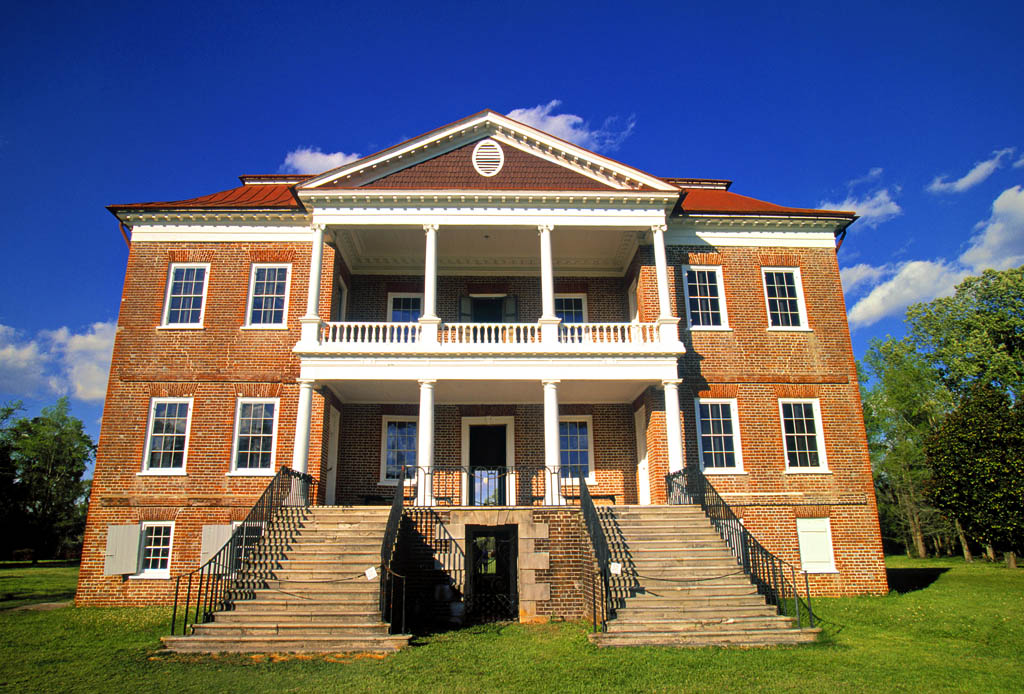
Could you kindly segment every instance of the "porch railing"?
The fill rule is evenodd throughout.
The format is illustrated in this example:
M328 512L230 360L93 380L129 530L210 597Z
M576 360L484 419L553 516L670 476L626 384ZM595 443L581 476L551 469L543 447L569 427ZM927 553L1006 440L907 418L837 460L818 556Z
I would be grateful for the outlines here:
M276 474L246 517L233 531L225 545L205 563L191 572L176 577L171 629L171 635L178 633L185 635L192 626L211 621L217 612L231 610L237 600L254 598L256 588L263 587L273 568L283 555L299 521L298 514L288 514L289 509L299 512L309 506L315 498L315 478L284 467ZM178 615L183 615L178 629Z
M610 586L610 564L611 552L592 497L585 479L578 479L578 486L581 512L584 524L590 538L591 546L598 564L598 572L599 584L591 586L591 593L594 631L606 631L608 618L614 615Z
M480 506L554 506L579 505L582 499L581 480L568 469L559 469L492 466L483 467L437 464L431 467L421 466L407 466L403 468L406 492L404 498L407 506L426 507ZM430 493L416 493L420 489L428 489Z
M320 345L341 345L346 344L365 345L407 344L419 342L422 331L421 327L418 323L398 322L323 322L320 329Z
M803 628L801 609L802 605L810 627L814 627L815 619L811 603L808 574L769 552L747 529L702 473L695 471L681 471L669 475L669 504L699 504L721 536L727 543L746 574L750 576L758 590L766 599L768 603L775 606L779 614L794 617L796 624Z
M536 343L540 341L540 329L538 324L534 323L457 323L445 325L440 331L439 338L443 342L476 345L522 344Z
M647 344L659 342L659 335L656 325L652 324L630 323L571 323L559 325L559 339L560 343L577 344Z

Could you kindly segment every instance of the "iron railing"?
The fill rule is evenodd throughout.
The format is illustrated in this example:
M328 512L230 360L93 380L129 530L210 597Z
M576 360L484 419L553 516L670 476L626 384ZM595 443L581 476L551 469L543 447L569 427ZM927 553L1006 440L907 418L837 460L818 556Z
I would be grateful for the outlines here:
M382 620L390 624L392 633L405 633L405 591L406 585L405 576L394 572L392 566L395 555L395 550L404 513L405 496L407 489L405 482L399 482L395 487L392 503L385 529L381 547L380 595L379 602ZM399 480L405 480L406 470L403 466ZM399 593L398 584L402 587ZM400 617L396 621L396 614Z
M466 467L458 464L436 464L432 466L407 466L403 468L407 491L406 504L417 507L492 506L563 506L580 504L580 479L569 468L551 469L540 467L470 466Z
M191 572L176 577L171 629L171 635L186 635L194 625L211 621L216 613L233 609L236 601L255 597L256 589L264 587L274 568L283 555L300 522L302 511L313 501L316 482L312 476L283 467L276 474L243 521L236 526L227 542L213 557ZM183 616L178 630L178 612ZM185 591L184 600L181 595L183 586Z
M747 530L728 504L722 498L703 474L697 471L679 471L668 476L669 504L699 504L721 536L727 543L743 569L769 604L774 605L780 615L793 617L798 627L803 628L801 610L802 604L810 627L814 627L815 619L811 603L808 574L771 553ZM798 575L802 576L803 592L801 596Z
M578 478L578 485L581 514L591 542L592 549L598 564L598 575L600 579L600 586L594 584L591 591L593 626L595 632L599 630L604 631L607 627L607 619L614 616L614 608L610 588L610 560L611 554L605 533L585 479ZM600 599L597 598L600 591Z

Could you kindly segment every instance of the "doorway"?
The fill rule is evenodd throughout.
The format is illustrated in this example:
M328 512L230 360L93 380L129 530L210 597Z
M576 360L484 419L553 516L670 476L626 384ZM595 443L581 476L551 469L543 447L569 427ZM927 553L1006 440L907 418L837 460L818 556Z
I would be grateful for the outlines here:
M517 525L499 526L466 526L469 567L466 598L466 616L469 623L482 623L517 619L518 613L517 559L518 549Z
M463 416L461 420L461 457L462 477L461 506L499 506L514 505L516 492L514 416Z

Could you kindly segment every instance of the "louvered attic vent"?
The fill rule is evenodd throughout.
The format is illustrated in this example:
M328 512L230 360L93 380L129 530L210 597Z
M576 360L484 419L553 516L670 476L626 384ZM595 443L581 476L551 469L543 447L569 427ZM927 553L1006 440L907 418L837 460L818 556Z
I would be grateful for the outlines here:
M479 142L473 150L472 161L474 168L481 176L490 177L496 175L502 168L504 161L504 154L500 145L492 139L486 139Z

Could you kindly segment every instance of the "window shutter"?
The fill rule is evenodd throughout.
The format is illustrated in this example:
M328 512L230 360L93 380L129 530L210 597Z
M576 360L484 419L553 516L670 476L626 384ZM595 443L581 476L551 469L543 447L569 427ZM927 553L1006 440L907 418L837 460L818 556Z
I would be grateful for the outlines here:
M114 525L108 526L104 566L104 575L118 575L135 574L139 572L141 530L138 524L130 525Z
M204 525L202 528L202 536L200 562L200 566L204 564L212 558L215 554L221 550L231 537L232 529L232 525Z
M797 525L798 541L803 571L812 572L831 572L835 570L833 549L830 534L830 520L826 518L797 518Z
M459 322L472 322L472 298L468 296L461 296L459 302Z
M503 302L503 314L502 321L505 323L514 323L518 322L517 303L516 296L509 295L504 297Z

